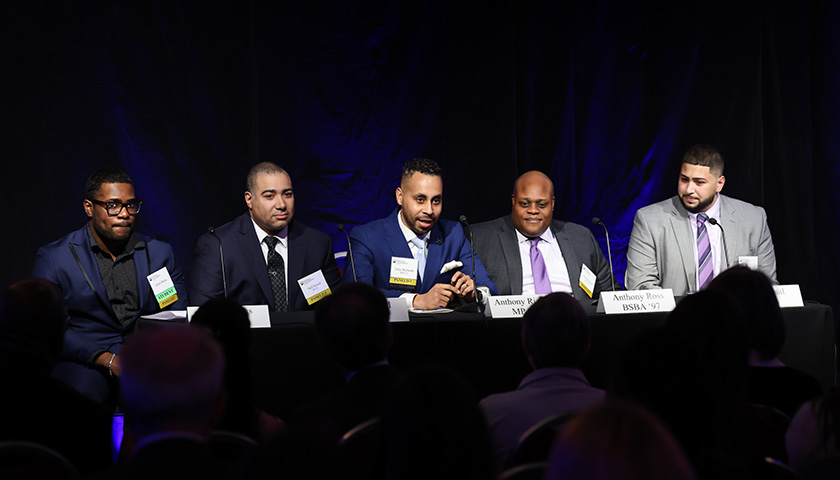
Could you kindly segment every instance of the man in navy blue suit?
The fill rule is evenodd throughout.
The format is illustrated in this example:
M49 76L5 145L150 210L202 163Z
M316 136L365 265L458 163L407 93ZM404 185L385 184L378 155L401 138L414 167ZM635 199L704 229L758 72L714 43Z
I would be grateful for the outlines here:
M320 271L330 289L334 289L341 281L329 236L294 220L294 199L291 178L285 170L273 163L264 162L252 167L247 178L247 190L244 195L248 212L228 223L201 236L197 243L190 281L190 298L193 305L200 305L212 298L231 297L243 305L268 305L272 312L303 310L312 308L297 281Z
M495 286L477 257L475 266L476 280L464 272L472 272L470 245L459 223L439 219L442 208L443 185L440 166L433 161L426 159L413 159L403 166L400 185L396 190L396 198L399 208L387 217L354 228L350 235L357 280L371 284L383 290L387 297L408 296L411 308L430 309L447 306L451 301L461 298L468 302L476 301L476 284L487 287L491 293L496 294ZM462 267L447 266L454 261L462 262ZM345 275L345 281L352 281L352 276Z
M83 207L90 220L83 228L38 249L32 277L44 278L58 285L64 295L69 313L68 326L60 360L51 376L66 383L81 393L103 403L116 400L113 396L116 379L121 374L119 352L126 336L133 331L136 321L140 316L157 312L164 308L185 309L187 304L187 289L183 274L168 244L134 232L134 223L143 203L136 197L132 179L122 171L117 169L102 169L89 176ZM161 292L153 292L152 281L146 277L157 272L157 282L162 279L166 285Z

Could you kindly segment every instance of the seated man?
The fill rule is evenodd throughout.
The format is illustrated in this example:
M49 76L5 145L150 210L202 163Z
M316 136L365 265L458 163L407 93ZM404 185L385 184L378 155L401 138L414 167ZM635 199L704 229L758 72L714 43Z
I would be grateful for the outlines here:
M776 284L776 263L773 243L764 209L720 194L725 182L723 174L724 160L718 151L707 145L695 145L684 154L678 182L678 196L637 210L628 247L625 286L629 289L671 288L675 296L685 295L704 289L714 276L730 266L745 262L762 272Z
M358 281L371 284L381 289L389 297L405 296L409 298L409 306L420 309L431 309L442 307L459 298L472 302L476 300L476 284L488 287L491 294L496 294L495 286L477 257L475 266L476 280L464 272L472 272L471 247L459 223L438 219L442 209L443 185L440 168L433 160L415 159L406 163L402 171L400 186L396 190L396 198L399 208L387 217L354 228L350 234L352 251ZM444 271L444 265L452 261L462 261L463 268ZM354 277L345 275L344 282L352 281Z
M383 400L398 378L398 372L387 362L387 355L392 342L388 305L385 296L377 289L369 285L359 283L343 285L334 293L320 302L315 313L315 324L325 355L338 364L346 380L342 387L299 409L289 417L288 422L291 427L301 423L313 423L321 428L327 435L336 440L353 427L367 420L378 416Z
M123 351L123 377L121 381L121 406L125 414L126 435L122 447L128 449L130 458L118 466L109 478L145 478L168 479L189 478L218 479L225 478L223 464L213 456L208 442L224 407L223 377L224 361L221 347L203 330L183 325L173 326L139 332L128 341Z
M576 224L552 219L555 201L553 182L540 171L529 171L518 178L514 184L511 215L474 225L474 247L501 295L544 294L555 292L571 292L576 299L597 298L599 292L612 289L609 265L593 235L588 229ZM583 265L597 276L589 295L579 285Z
M566 293L552 293L540 299L528 309L523 317L522 340L523 348L534 370L522 380L517 390L488 396L480 402L493 438L495 456L499 466L503 465L510 453L516 446L520 437L533 425L551 415L579 410L602 401L605 395L604 391L590 386L586 378L579 368L590 347L590 328L589 319L579 302Z
M166 243L134 233L135 220L143 203L136 198L132 179L119 169L103 169L92 174L88 179L83 207L90 220L84 227L38 250L32 276L49 280L58 285L64 295L70 317L60 361L52 375L82 393L100 402L113 401L112 390L121 371L118 354L125 339L133 330L139 316L157 312L164 308L185 309L187 305L187 290L182 271L175 261L171 247ZM165 276L170 278L175 290L167 289L158 299L147 276L162 269Z
M341 281L329 236L293 220L295 207L291 178L285 170L270 162L264 162L252 167L247 178L247 189L244 196L249 212L200 237L197 244L190 282L190 294L193 305L200 305L212 298L230 297L243 305L269 305L271 312L296 311L310 308L297 281L320 270L330 288L334 289Z

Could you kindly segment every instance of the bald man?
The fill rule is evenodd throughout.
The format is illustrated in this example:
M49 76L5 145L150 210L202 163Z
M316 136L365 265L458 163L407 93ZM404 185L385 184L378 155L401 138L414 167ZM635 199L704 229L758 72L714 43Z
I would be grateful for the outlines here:
M553 183L546 175L538 171L529 171L519 177L514 184L511 215L473 226L475 250L501 295L542 294L554 292L568 292L580 301L590 297L579 284L584 266L597 276L591 298L596 298L600 292L611 289L609 264L590 230L574 223L553 220L555 198Z

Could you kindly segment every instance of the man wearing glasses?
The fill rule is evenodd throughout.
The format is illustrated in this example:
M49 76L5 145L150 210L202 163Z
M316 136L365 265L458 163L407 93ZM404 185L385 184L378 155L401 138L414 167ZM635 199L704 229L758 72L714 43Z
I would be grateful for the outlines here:
M57 284L64 294L69 314L68 325L60 361L51 376L66 383L81 393L103 403L113 404L116 380L121 374L119 352L125 337L131 333L138 317L167 309L185 309L187 304L187 288L182 271L175 261L171 247L167 243L149 238L134 232L135 221L143 203L136 198L132 179L119 169L102 169L91 175L86 183L86 196L82 206L90 220L83 228L38 249L32 277L44 278Z

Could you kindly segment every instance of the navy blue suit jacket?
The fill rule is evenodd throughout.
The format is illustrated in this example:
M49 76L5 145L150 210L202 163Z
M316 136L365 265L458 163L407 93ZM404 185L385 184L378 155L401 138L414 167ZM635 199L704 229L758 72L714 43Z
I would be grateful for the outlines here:
M108 296L89 242L86 223L84 227L38 250L32 276L49 280L57 284L64 294L70 317L65 337L62 355L63 360L90 365L95 354L104 350L114 353L118 353L126 335L132 332L137 317L161 311L146 276L166 266L174 284L179 299L165 309L184 310L188 304L188 291L182 270L176 262L170 244L137 234L147 245L143 248L138 247L133 255L136 269L140 303L140 311L124 326L120 324L110 306L99 301L108 302ZM74 248L85 271L99 296L91 289L69 246Z
M387 217L356 227L351 231L350 238L358 281L373 285L381 289L389 297L397 297L406 292L389 288L391 257L414 258L398 223L397 211ZM472 275L471 247L460 224L454 221L440 220L431 228L425 270L422 283L416 293L421 294L427 293L435 284L442 283L449 284L456 270L439 274L444 264L456 259L463 263L462 273ZM491 294L496 294L496 287L476 255L476 285L489 287ZM352 275L345 274L344 282L354 281Z
M243 305L267 305L274 308L274 298L265 260L250 216L248 212L215 230L216 237L207 232L198 239L190 280L190 297L192 305L201 305L209 299L224 297L219 245L220 240L223 248L228 297L236 300ZM341 279L329 236L294 220L289 226L288 237L287 296L290 311L310 309L297 281L302 278L320 269L332 290L340 283Z

